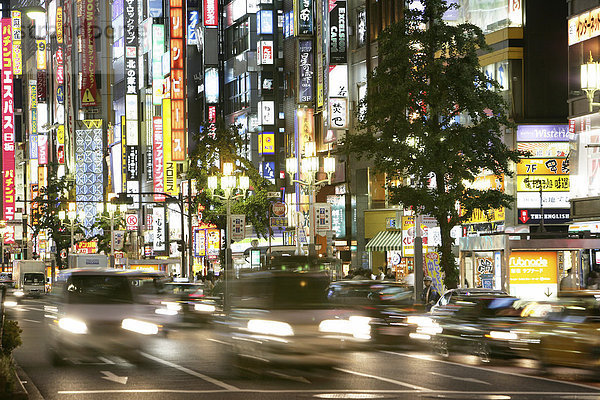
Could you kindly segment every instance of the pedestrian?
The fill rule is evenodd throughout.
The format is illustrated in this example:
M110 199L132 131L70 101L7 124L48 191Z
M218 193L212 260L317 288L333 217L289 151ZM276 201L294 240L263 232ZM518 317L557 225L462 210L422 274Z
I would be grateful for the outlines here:
M396 276L394 272L393 272L391 268L387 268L386 273L384 279L387 280L391 280L395 281L396 280Z
M379 272L376 278L378 280L384 280L385 278L384 267L382 266L379 267Z
M436 290L432 285L432 277L428 276L423 277L424 287L421 297L422 302L425 304L427 311L430 311L431 307L437 302L440 296Z
M572 268L569 268L566 272L566 276L563 277L560 282L560 290L572 290L577 289L577 287L575 279L572 272Z

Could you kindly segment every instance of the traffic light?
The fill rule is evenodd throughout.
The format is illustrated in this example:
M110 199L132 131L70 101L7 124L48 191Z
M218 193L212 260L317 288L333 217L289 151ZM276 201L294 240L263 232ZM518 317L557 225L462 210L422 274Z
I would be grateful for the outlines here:
M178 243L178 251L182 253L184 252L185 248L185 242L182 240L180 240L176 243Z

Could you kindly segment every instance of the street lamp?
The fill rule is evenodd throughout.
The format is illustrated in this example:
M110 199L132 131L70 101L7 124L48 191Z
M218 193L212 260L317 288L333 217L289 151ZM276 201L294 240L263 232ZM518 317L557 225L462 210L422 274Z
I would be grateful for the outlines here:
M213 198L219 199L225 202L226 206L226 239L225 268L224 273L225 283L224 306L227 310L228 302L228 273L230 269L229 265L231 257L231 249L230 245L231 239L231 229L230 225L231 209L231 201L245 197L249 187L249 177L244 175L237 176L233 174L234 170L233 163L225 162L222 168L223 172L220 178L220 187L224 194L223 196L214 193L219 187L219 176L213 175L208 177L208 187L210 194Z
M581 88L586 94L588 99L589 107L589 112L593 112L593 106L600 106L600 103L594 102L594 96L596 91L600 90L600 63L594 62L590 51L590 58L588 62L580 66Z
M310 209L315 202L315 197L316 191L326 184L331 184L331 179L334 172L336 164L335 157L331 157L329 154L323 158L323 172L327 174L327 179L321 180L317 180L317 174L320 169L320 159L316 154L316 143L312 141L305 142L304 152L304 156L299 159L295 157L290 157L286 159L286 172L290 175L292 183L296 183L303 187L309 196L309 215L311 210ZM315 228L311 220L309 222L309 234L310 238L309 251L309 255L315 255L316 251L315 244ZM297 225L296 229L297 233L297 252L300 253L300 242L298 232L300 228L299 221L296 221ZM304 181L299 175L297 179L293 179L296 174L304 176ZM298 174L298 166L300 165L300 174Z

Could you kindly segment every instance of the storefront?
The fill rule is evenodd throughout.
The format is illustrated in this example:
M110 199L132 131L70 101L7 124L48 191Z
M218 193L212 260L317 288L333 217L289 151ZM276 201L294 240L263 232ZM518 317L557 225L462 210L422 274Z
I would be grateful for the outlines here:
M561 290L579 290L600 288L600 239L596 238L585 239L577 238L532 238L528 235L502 234L476 237L460 238L460 281L462 287L478 287L500 289L520 298L541 300L556 297Z

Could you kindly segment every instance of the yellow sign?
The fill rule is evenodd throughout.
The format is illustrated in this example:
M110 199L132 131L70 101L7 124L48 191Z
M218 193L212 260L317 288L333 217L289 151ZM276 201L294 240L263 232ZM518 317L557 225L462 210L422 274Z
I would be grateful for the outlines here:
M475 178L474 182L469 185L469 189L470 188L483 191L492 190L504 190L504 176L488 175L484 176L479 176Z
M547 159L522 159L517 165L517 174L520 175L553 175L551 174L562 175L569 174L569 167L566 159L554 158Z
M501 208L489 210L474 209L471 218L467 221L465 221L465 224L485 223L494 222L499 222L505 220L505 208L501 206Z
M543 192L559 192L563 191L566 192L570 191L569 175L537 175L533 176L523 175L519 175L517 178L517 190L523 192L537 192L541 190Z
M56 130L57 140L58 144L64 144L65 131L64 126L64 125L58 125L57 129Z
M509 259L510 279L510 284L557 284L557 252L548 251L540 252L533 252L521 251L519 252L512 252Z
M12 27L12 49L13 71L13 75L22 75L22 48L21 39L22 35L21 26L21 11L11 11Z
M265 132L259 135L259 154L275 154L275 136L273 132Z
M62 7L57 7L56 12L56 33L57 43L62 44L63 42L63 11Z
M36 54L37 68L39 70L46 70L46 41L42 39L38 39L40 40L36 40L37 48Z
M569 46L573 45L586 40L600 35L600 8L595 8L590 11L580 14L568 20L568 42Z

